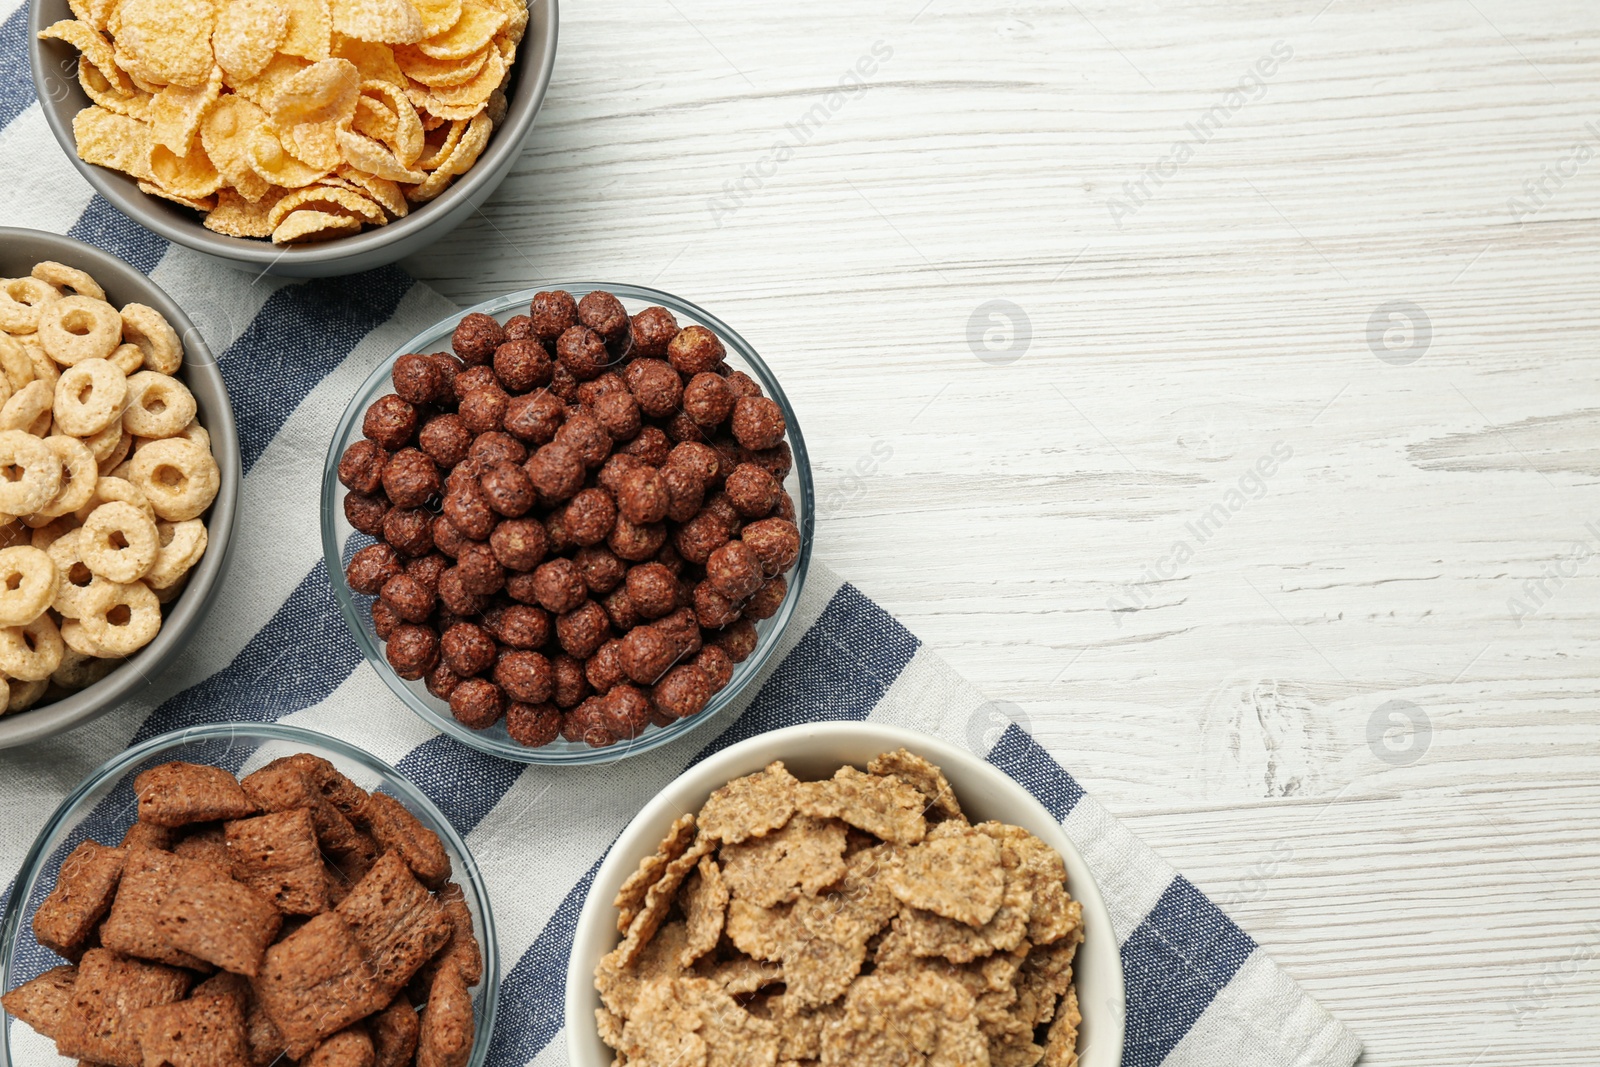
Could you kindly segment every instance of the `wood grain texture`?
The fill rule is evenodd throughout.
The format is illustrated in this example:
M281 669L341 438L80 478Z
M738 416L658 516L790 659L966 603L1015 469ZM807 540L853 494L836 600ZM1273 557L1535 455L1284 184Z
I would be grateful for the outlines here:
M1600 9L1574 0L1269 0L1172 4L826 0L783 8L721 0L565 1L556 80L525 155L483 215L408 267L463 304L526 285L590 279L655 284L713 308L766 354L798 407L819 483L818 551L996 699L1012 702L1098 797L1231 912L1293 974L1364 1038L1373 1067L1592 1063L1600 1038L1600 702L1594 689L1600 641L1600 302ZM883 54L864 91L828 96L875 46Z

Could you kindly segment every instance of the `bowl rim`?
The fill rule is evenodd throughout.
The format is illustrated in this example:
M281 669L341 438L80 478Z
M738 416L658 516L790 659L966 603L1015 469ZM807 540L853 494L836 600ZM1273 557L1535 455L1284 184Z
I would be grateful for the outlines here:
M46 43L37 36L46 26L43 0L29 0L28 41L32 81L45 118L60 150L96 191L129 219L174 243L245 266L262 269L293 263L308 267L370 256L451 215L453 209L487 195L484 184L502 180L521 152L544 102L553 73L559 32L559 0L528 0L531 29L538 5L548 5L548 27L532 78L522 73L533 58L526 50L527 36L519 45L517 80L509 100L505 126L494 129L489 143L472 168L441 194L398 220L345 237L302 245L276 246L270 240L232 237L207 230L200 222L177 214L181 208L139 191L133 178L82 161L77 154L70 118L55 101L46 72ZM66 95L86 96L74 80Z
M510 761L545 766L592 766L620 761L677 741L699 731L704 724L720 717L762 673L786 634L803 594L813 549L815 526L815 491L807 446L793 407L773 370L746 339L721 319L692 302L663 290L631 284L577 281L527 288L496 297L444 317L415 335L379 364L357 389L334 430L324 465L320 514L324 561L332 589L352 638L393 695L431 727L469 747ZM768 393L784 410L798 491L796 522L801 534L801 554L786 576L789 587L771 628L746 661L737 666L745 681L716 693L707 708L691 719L680 720L681 728L653 728L639 738L599 749L557 753L545 749L506 745L485 734L471 730L431 708L394 673L381 648L374 644L359 616L355 596L346 583L336 527L337 496L345 490L336 475L341 443L350 435L364 412L358 410L358 399L372 392L402 354L426 350L430 341L449 334L459 319L474 313L498 315L529 302L537 292L564 290L578 297L599 289L627 299L657 303L678 311L714 330L729 350L748 363Z
M1050 834L1035 834L1060 853L1068 871L1071 896L1083 905L1086 937L1075 966L1080 971L1099 970L1099 981L1114 988L1114 996L1078 996L1092 1044L1079 1048L1087 1067L1114 1067L1121 1062L1125 1035L1124 976L1113 924L1097 883L1083 855L1063 825L1025 787L986 760L941 739L900 726L867 720L805 723L767 732L734 744L687 768L640 809L618 836L594 875L574 927L563 1001L570 1067L604 1067L609 1061L594 1058L597 1036L588 1021L600 1003L593 984L592 964L618 943L609 891L618 886L659 843L660 830L680 813L696 811L714 789L737 777L755 772L804 741L823 748L837 739L881 752L902 746L962 779L985 778L987 786L1007 795ZM854 756L842 755L839 762L858 762ZM951 782L960 800L962 787Z
M128 302L145 302L162 312L183 340L186 359L178 376L194 393L206 392L205 425L221 475L221 486L207 518L208 549L190 576L188 586L163 614L162 629L151 642L98 682L47 705L40 705L0 718L0 749L32 743L87 723L107 713L155 678L183 648L219 598L235 545L233 536L242 488L241 452L232 405L218 359L179 303L149 277L115 255L71 237L27 228L0 227L0 247L41 244L51 250L48 257L84 269L108 290L137 290ZM154 669L142 669L147 659Z
M213 739L256 738L316 746L383 774L386 786L395 788L409 804L423 809L431 816L446 844L461 858L462 872L452 872L453 879L476 897L482 924L483 979L480 984L482 1010L477 1020L472 1065L484 1064L497 1021L501 980L498 940L488 885L464 838L440 809L409 777L371 753L339 738L297 726L280 723L229 722L184 728L168 732L122 751L93 771L63 799L39 830L21 864L0 924L0 954L4 965L0 987L9 984L17 942L32 883L36 882L51 839L56 835L66 817L93 791L126 775L135 765L165 750L193 742ZM9 1019L2 1021L4 1032L0 1034L0 1067L7 1067L11 1062Z

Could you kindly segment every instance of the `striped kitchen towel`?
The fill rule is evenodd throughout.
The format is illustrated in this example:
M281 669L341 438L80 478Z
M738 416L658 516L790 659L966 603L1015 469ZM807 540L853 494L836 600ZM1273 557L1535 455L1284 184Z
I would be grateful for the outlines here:
M1028 787L1063 823L1094 869L1115 923L1126 975L1127 1067L1347 1067L1359 1056L1359 1042L1279 970L1227 916L1111 818L1034 738L1004 720L887 613L825 568L814 564L795 620L751 698L697 736L617 765L573 771L526 767L487 757L434 734L395 701L352 643L330 591L318 536L319 477L332 429L358 384L405 339L455 309L394 267L327 282L292 283L230 271L142 230L95 196L55 144L33 97L25 51L25 4L0 0L0 157L10 161L0 195L0 223L67 233L110 250L148 274L186 308L219 357L240 426L244 473L235 562L209 624L181 660L136 701L73 733L0 756L6 818L0 825L0 870L7 888L35 834L65 795L112 753L175 728L225 721L281 721L337 735L396 765L431 795L469 842L494 897L506 973L492 1067L565 1064L562 983L575 920L600 859L633 813L691 762L734 741L789 724L824 719L868 719L899 724L975 748ZM63 1063L28 1046L27 1067Z

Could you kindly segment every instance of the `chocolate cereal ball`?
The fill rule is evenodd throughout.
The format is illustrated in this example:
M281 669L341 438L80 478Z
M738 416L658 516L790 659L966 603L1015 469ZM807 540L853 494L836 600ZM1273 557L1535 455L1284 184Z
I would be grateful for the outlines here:
M404 448L394 454L384 468L383 485L385 495L394 506L404 508L419 507L439 491L441 480L436 466L428 456L416 448Z
M508 319L504 324L504 328L507 341L535 339L532 317L525 315L516 315Z
M468 622L459 622L446 629L440 639L440 652L444 663L454 672L464 678L476 676L490 669L496 660L497 646L491 634L481 626Z
M642 427L642 418L639 406L631 394L625 391L611 392L597 398L591 408L595 418L613 441L627 441L637 435Z
M703 511L678 527L673 542L681 556L690 563L704 565L714 551L729 540L730 532L722 519L710 512Z
M675 318L667 309L657 306L650 306L634 316L631 322L633 338L633 353L636 358L662 359L666 356L671 342L680 330Z
M579 325L565 331L556 342L556 356L563 368L578 382L593 379L603 373L610 364L611 358L603 338L592 329Z
M742 530L741 538L754 552L760 561L766 576L773 577L785 571L795 563L801 550L801 541L798 529L793 523L783 519L770 518L751 523Z
M491 546L484 542L475 542L463 548L458 556L456 569L459 573L463 586L468 592L486 596L497 592L505 586L505 569L494 556Z
M347 584L355 592L366 595L377 595L386 581L404 571L397 552L389 545L381 542L363 548L354 553L346 569Z
M375 537L381 535L384 518L389 510L389 503L380 495L371 495L360 492L352 491L347 493L343 501L343 510L347 521L359 532Z
M425 423L418 435L419 446L437 465L447 468L453 467L466 459L473 441L473 435L459 415L452 412L434 416Z
M377 492L381 487L382 476L390 457L390 453L373 440L361 440L352 444L342 456L338 466L338 479L349 491L370 494Z
M488 597L470 592L466 589L459 567L452 566L441 574L438 585L438 596L444 610L458 616L475 616L484 611L488 604Z
M522 467L508 462L502 462L491 467L480 476L480 483L483 494L490 507L500 515L509 518L517 518L527 513L535 502L536 494L532 481Z
M560 708L565 709L577 707L590 692L584 673L583 664L564 652L551 657L553 683L552 700Z
M407 680L419 680L438 663L440 654L440 642L433 630L425 626L406 624L394 627L388 638L385 649L386 658L398 676Z
M701 427L715 427L728 419L733 409L735 399L722 377L712 372L703 372L693 376L684 389L682 405L685 412Z
M490 365L466 367L458 373L453 383L453 393L458 402L463 400L471 393L480 389L487 389L492 391L505 392L504 388Z
M592 408L596 402L608 395L627 392L626 382L614 371L608 371L592 380L583 382L578 385L575 396L578 403L583 406Z
M525 340L509 340L496 349L492 359L496 375L507 389L514 392L523 393L548 384L551 379L554 366L549 354L538 340L529 339Z
M471 540L442 514L433 518L432 527L432 535L435 548L451 559L458 557L461 549Z
M738 602L724 596L707 581L696 584L693 591L692 600L698 625L706 629L719 629L736 621L741 615L740 606Z
M447 490L443 503L443 514L457 530L469 538L476 540L486 539L492 530L497 518L477 480L469 475L459 480L455 486Z
M585 663L585 675L590 685L596 693L603 695L620 683L624 682L627 676L621 665L620 656L620 641L614 638L606 640Z
M389 579L379 592L383 602L390 606L401 620L411 623L421 623L427 621L432 614L436 604L436 592L408 574L402 573Z
M417 354L407 354L399 357L392 370L391 377L396 394L406 401L415 405L430 404L443 397L446 386L445 374L439 365L427 355Z
M382 537L398 552L407 558L425 556L434 549L433 531L434 519L431 513L421 508L411 509L393 508L385 515L382 525Z
M694 659L694 665L700 668L707 676L713 692L719 691L730 682L734 667L733 661L724 649L717 645L711 644L703 647Z
M574 496L566 508L565 519L566 528L573 542L581 546L597 545L603 541L611 531L617 516L617 508L610 494L602 488L583 489Z
M501 644L511 649L536 650L548 643L551 633L551 622L549 614L539 607L517 603L512 603L492 610L486 614L484 625Z
M470 729L483 730L490 728L500 719L504 708L504 695L501 689L491 682L480 678L466 678L455 686L450 695L449 702L452 714L457 720Z
M630 562L642 562L653 558L667 539L667 528L661 523L635 524L619 514L607 542L609 548L619 557Z
M619 493L623 476L632 471L650 466L637 457L626 453L614 452L601 467L596 474L596 482L615 496Z
M506 430L528 444L542 444L552 440L565 417L565 407L558 398L547 392L539 392L527 396L513 397L508 403L503 423Z
M622 354L631 342L631 324L628 314L619 299L609 292L595 290L585 295L578 303L579 321L602 338L613 353Z
M695 655L702 647L703 637L693 607L685 606L659 620L653 624L671 639L678 650L678 658L683 659Z
M506 339L504 329L499 322L490 316L482 313L472 313L462 318L452 334L452 347L457 355L469 366L486 364L492 357L495 351Z
M780 482L787 477L793 466L792 450L785 440L772 448L751 453L748 459L766 470Z
M561 713L552 703L545 703L534 705L513 702L505 709L506 730L513 740L522 745L532 748L542 747L551 743L560 736L562 721Z
M743 397L738 400L733 409L731 424L734 435L740 445L753 451L758 451L776 447L784 439L786 425L782 411L777 402L765 397Z
M609 732L620 740L631 740L641 735L651 722L652 705L650 700L641 690L625 682L614 686L602 699L600 714Z
M641 463L637 468L628 471L619 478L615 490L619 512L631 522L640 525L658 522L666 517L672 500L667 482L662 473Z
M387 394L374 401L365 414L363 421L363 436L390 452L397 451L409 443L418 426L418 413L414 406L394 394Z
M622 375L644 414L652 418L666 418L678 411L683 396L683 381L671 365L657 358L637 358L626 366Z
M581 411L575 414L570 414L555 435L555 443L571 448L583 461L587 469L598 469L610 455L614 443L600 424L592 415Z
M667 491L668 501L665 517L677 523L687 522L700 512L704 499L706 484L699 474L685 466L675 466L670 463L661 468L662 481Z
M647 619L659 618L675 610L678 605L678 586L676 577L663 565L657 562L648 562L632 567L626 575L626 589L630 600L636 607L640 615Z
M687 718L699 713L710 699L713 689L710 679L703 670L692 664L683 664L672 669L652 689L651 698L659 709L677 719Z
M508 569L515 571L531 571L545 559L548 551L548 538L543 524L532 518L505 520L496 525L489 538L489 544L497 560Z
M767 516L775 505L782 490L778 481L766 470L752 463L740 463L727 477L724 490L741 517L749 519L755 519Z
M380 640L387 641L396 627L402 624L402 620L392 606L380 599L372 602L368 609L373 625L374 632Z
M477 388L466 394L460 402L458 412L464 424L473 433L480 434L501 429L509 406L509 396L499 389Z
M673 443L659 427L646 425L635 438L620 447L620 453L636 457L649 465L659 467L666 461Z
M430 592L436 593L442 573L452 565L447 557L435 551L420 556L405 563L405 572L428 588Z
M602 699L593 696L568 713L563 720L562 737L574 743L584 743L596 748L608 747L616 742L617 738L610 730L606 720Z
M580 570L572 559L559 558L540 565L534 572L534 589L540 605L553 614L560 615L576 609L587 599L587 588Z
M479 474L500 463L522 464L528 457L528 450L521 442L507 433L495 431L479 435L473 442L469 450L468 459L472 472Z
M627 592L625 585L618 587L604 596L602 604L614 629L620 633L626 633L638 625L643 619L638 609Z
M674 446L666 461L665 467L681 469L696 478L707 488L717 483L721 469L721 460L715 448L697 439L680 443Z
M713 642L724 650L736 664L742 662L756 649L758 642L758 636L753 624L747 619L741 618L713 637Z
M623 581L627 571L627 565L608 549L601 545L581 547L574 555L574 560L583 576L585 584L592 595L600 596L610 593Z
M573 449L556 441L540 447L530 458L526 466L527 473L544 500L551 502L566 500L579 491L583 484L585 469L582 457Z
M724 345L710 330L698 325L690 325L681 330L669 343L668 358L673 368L681 374L691 376L704 372L715 370L725 357Z
M763 620L774 616L784 600L788 589L786 580L780 575L764 582L755 594L745 601L743 608L743 614L750 619Z
M680 651L677 644L671 636L654 624L645 624L636 627L622 637L619 652L619 662L630 679L641 685L652 685L666 673L678 659Z
M555 622L555 630L558 643L565 652L580 660L589 658L610 635L609 620L604 610L592 600L587 600L573 610L558 616Z
M493 668L493 679L512 700L532 704L543 703L549 699L553 686L552 668L545 656L533 651L508 650L500 653Z
M530 311L534 336L548 347L553 347L560 336L567 330L579 324L578 307L570 293L560 290L537 293L531 302Z
M706 583L728 601L741 602L757 592L764 580L762 562L751 547L742 541L730 541L712 552L706 563ZM711 624L720 627L723 623Z
M448 701L450 695L462 679L442 663L428 672L425 678L425 684L429 693L441 700Z
M686 411L680 410L665 420L663 429L670 440L675 443L698 441L704 441L707 433Z
M762 395L761 386L748 375L742 371L732 371L727 375L725 380L730 390L736 398Z

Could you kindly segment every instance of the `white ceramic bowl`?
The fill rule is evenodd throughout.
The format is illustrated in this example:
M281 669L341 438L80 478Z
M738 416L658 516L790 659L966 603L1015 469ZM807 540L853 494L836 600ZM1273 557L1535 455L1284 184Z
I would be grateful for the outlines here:
M965 812L975 821L996 820L1023 827L1057 850L1066 864L1069 891L1083 906L1086 938L1076 957L1075 974L1083 1022L1080 1029L1080 1067L1119 1067L1124 1039L1123 975L1111 921L1088 867L1058 823L1029 792L991 764L963 750L911 730L873 723L837 722L800 725L764 734L730 747L691 767L647 804L621 834L598 871L577 923L566 982L565 1013L570 1067L610 1067L615 1056L598 1038L593 1015L600 1002L592 980L596 965L619 941L612 902L623 881L636 869L642 857L654 851L673 821L684 812L698 810L712 791L732 779L758 771L778 758L802 780L826 778L846 762L861 767L878 754L903 747L941 767Z

